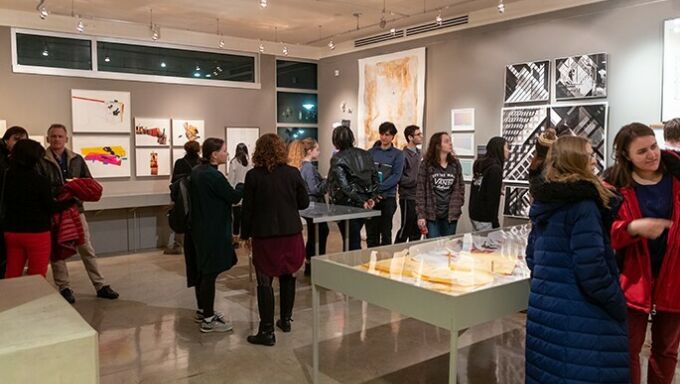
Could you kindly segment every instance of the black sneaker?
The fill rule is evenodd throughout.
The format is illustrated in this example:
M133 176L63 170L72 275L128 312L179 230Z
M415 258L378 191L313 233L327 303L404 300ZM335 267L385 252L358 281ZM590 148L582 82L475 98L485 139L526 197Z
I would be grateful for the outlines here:
M59 291L62 296L68 303L73 304L74 304L76 300L72 290L70 288L66 288Z
M97 297L102 298L113 300L117 299L120 295L112 289L108 284L97 291Z

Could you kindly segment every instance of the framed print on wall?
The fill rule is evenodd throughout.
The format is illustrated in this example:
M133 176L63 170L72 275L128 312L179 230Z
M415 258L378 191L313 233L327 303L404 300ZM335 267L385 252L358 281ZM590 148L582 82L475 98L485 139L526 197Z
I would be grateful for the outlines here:
M508 65L505 72L505 97L504 99L506 104L546 102L550 102L550 61L541 61Z
M467 108L463 109L451 109L451 132L456 132L475 131L475 112L474 108Z
M607 79L608 57L607 53L598 53L596 54L582 55L563 58L559 58L555 60L555 99L559 101L565 100L595 98L607 97Z
M527 107L503 108L501 112L501 136L507 141L510 152L510 158L505 162L503 178L505 182L524 183L528 183L528 172L535 148L535 144L539 134L548 127L549 123L548 110L549 112L549 106L542 106L538 107Z
M94 178L104 178L127 177L131 177L130 140L130 135L102 135L83 134L79 135L74 135L71 139L73 152L82 155L91 173Z
M173 136L172 143L173 147L183 147L186 142L191 141L195 141L202 143L205 138L205 124L204 120L192 120L172 119L172 132Z
M71 94L72 118L73 121L72 128L73 133L123 133L130 134L131 130L131 117L130 96L130 92L122 92L72 89Z
M235 156L236 148L239 143L244 143L247 147L249 156L252 157L255 149L255 144L260 135L260 129L257 127L226 127L225 134L228 154L230 158L227 163Z
M474 133L455 133L455 132L451 134L451 138L453 143L453 149L456 156L466 156L471 157L475 155L476 150Z
M170 144L169 138L171 129L171 123L169 118L135 118L135 146L139 147L152 146L169 146Z
M531 205L531 198L528 187L520 186L506 186L504 196L505 199L504 204L503 215L509 217L520 218L524 219L528 218Z
M664 24L663 55L662 110L661 121L668 121L674 118L680 117L680 85L680 53L680 18L666 20Z
M463 178L464 181L468 182L472 181L474 175L473 174L473 165L475 160L473 159L459 159L461 165Z
M169 176L171 172L171 155L170 148L136 148L136 176L140 177L151 176Z

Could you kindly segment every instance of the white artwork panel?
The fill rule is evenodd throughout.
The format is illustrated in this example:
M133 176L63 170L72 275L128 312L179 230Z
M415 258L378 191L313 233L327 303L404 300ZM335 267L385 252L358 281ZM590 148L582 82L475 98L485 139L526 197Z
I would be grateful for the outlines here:
M451 109L451 132L470 131L475 131L475 110L472 108L467 108L463 109Z
M667 121L680 116L680 17L675 19L666 20L664 24L664 50L663 55L662 114L661 121Z
M135 136L135 144L137 147L152 146L169 146L170 144L169 136L171 135L171 123L169 118L135 118L135 128L134 132Z
M151 176L169 176L171 172L171 167L170 148L136 148L136 174L138 177Z
M131 177L130 139L130 135L74 135L71 139L73 151L83 157L91 173L94 178L104 178L127 177Z
M456 156L474 156L476 148L475 145L474 133L452 133L451 137L453 144L453 149Z
M236 148L239 143L244 143L248 149L249 156L252 157L255 147L256 142L260 135L259 132L259 128L253 127L247 127L243 128L235 127L227 127L225 136L226 140L227 149L229 156L229 161L235 156Z
M205 138L205 122L202 120L192 120L172 119L172 132L173 136L172 145L176 147L183 147L186 142L191 141L195 141L202 143Z
M72 127L73 133L131 133L131 117L130 96L129 92L100 91L94 90L82 90L72 89L71 94L72 116L73 123Z

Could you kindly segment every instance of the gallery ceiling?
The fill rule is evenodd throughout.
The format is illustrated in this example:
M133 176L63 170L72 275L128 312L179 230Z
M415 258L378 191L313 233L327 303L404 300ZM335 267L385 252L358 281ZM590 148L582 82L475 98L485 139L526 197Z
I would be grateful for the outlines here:
M497 6L500 0L267 0L265 9L260 6L261 0L75 0L46 0L44 4L52 14L65 15L80 15L86 20L117 20L122 22L149 23L151 10L153 10L153 22L161 27L195 31L213 34L217 32L217 19L220 19L220 33L230 36L321 46L327 44L329 39L340 42L368 36L387 30L433 21L440 11L444 18L462 15L478 10ZM37 13L36 8L39 0L0 0L0 8ZM517 0L504 0L505 5L509 7ZM386 22L382 29L380 25L383 17Z

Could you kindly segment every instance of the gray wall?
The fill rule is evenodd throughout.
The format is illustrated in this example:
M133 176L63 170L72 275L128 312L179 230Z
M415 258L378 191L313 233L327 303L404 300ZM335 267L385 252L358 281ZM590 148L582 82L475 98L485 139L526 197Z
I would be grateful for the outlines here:
M680 1L611 0L607 2L484 27L480 27L405 43L321 60L319 69L320 129L319 136L322 146L321 169L326 172L332 149L331 140L331 124L342 119L352 119L352 128L357 126L358 59L423 46L427 47L426 103L424 127L427 139L437 132L450 130L450 110L454 108L473 107L476 111L476 144L484 144L492 137L500 134L500 113L503 106L504 67L508 64L555 58L578 54L605 52L609 54L608 96L605 100L609 102L609 148L615 134L620 127L632 121L657 122L661 120L661 95L663 20L680 16ZM341 112L339 105L344 101L354 110L352 114ZM468 220L464 217L462 230L467 229ZM339 77L333 76L336 69L341 71Z

